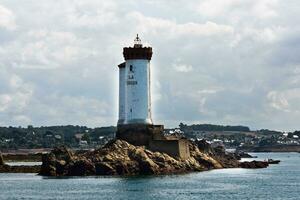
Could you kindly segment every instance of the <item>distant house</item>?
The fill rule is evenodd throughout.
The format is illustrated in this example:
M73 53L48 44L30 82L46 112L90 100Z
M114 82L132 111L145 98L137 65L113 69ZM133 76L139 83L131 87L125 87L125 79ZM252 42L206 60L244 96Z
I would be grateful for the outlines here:
M220 146L224 147L223 141L219 139L213 139L211 143L211 146L214 148Z
M62 136L60 135L55 135L55 137L54 135L55 139L60 140L62 139Z
M105 137L103 136L99 136L99 140L103 140Z
M81 141L83 136L84 136L84 134L79 133L75 134L75 136L76 140L80 142Z
M5 139L4 142L8 143L14 141L14 139Z
M80 147L84 147L88 146L88 142L85 140L80 140L79 145Z

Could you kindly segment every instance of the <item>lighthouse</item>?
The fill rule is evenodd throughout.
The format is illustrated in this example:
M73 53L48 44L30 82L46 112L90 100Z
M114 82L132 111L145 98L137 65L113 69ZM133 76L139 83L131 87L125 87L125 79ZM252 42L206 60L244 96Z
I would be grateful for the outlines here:
M124 140L136 145L149 145L150 140L152 140L155 135L160 135L163 131L163 125L154 125L152 120L151 111L151 93L150 86L151 88L150 75L150 63L152 56L152 47L144 47L138 35L137 35L132 46L123 48L123 54L125 62L118 65L119 71L119 117L117 127L116 138Z
M152 55L152 47L143 47L141 40L137 34L133 47L123 47L123 54L125 62L118 65L119 69L119 114L118 125L141 124L153 124L151 114L151 103L150 80L150 63Z
M189 148L189 142L183 138L175 136L168 136L164 134L164 125L154 125L152 121L151 110L151 95L150 88L151 84L150 79L150 63L152 56L152 47L143 47L141 40L138 35L137 35L134 41L134 45L131 47L124 47L123 50L124 62L118 65L119 71L119 116L116 134L116 139L124 140L134 145L143 146L153 151L164 152L175 157L179 157L182 159L186 159L190 157Z

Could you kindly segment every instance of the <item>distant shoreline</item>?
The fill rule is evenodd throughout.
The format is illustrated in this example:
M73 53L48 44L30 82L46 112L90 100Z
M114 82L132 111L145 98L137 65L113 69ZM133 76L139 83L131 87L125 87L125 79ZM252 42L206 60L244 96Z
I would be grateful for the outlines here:
M284 152L300 152L300 145L275 145L273 146L265 146L249 147L245 147L239 148L237 149L243 151L248 152L279 152L277 153Z
M273 146L255 147L239 148L236 150L241 151L255 153L265 152L284 153L284 152L288 153L297 152L295 153L300 153L300 145L279 145L277 146ZM2 154L5 161L8 162L41 162L42 160L42 153L33 154L29 153L24 153L24 150L18 152L18 150L15 150L14 153L6 153ZM32 149L28 149L29 151Z
M4 161L7 162L41 162L42 160L42 154L27 154L21 153L23 154L14 153L16 154L2 154L3 156Z

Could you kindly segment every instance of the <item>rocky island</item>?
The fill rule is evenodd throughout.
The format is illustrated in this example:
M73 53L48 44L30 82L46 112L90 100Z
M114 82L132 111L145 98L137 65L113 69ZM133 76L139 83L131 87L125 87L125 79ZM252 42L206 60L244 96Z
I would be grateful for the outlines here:
M238 160L245 154L230 153L225 151L223 147L213 147L204 140L189 142L190 158L184 159L161 152L148 150L146 146L135 146L123 140L113 140L103 147L92 151L82 152L83 151L76 152L64 146L54 148L51 152L42 156L42 166L11 166L6 164L0 152L0 173L37 173L44 176L79 176L102 175L123 175L127 176L134 175L148 175L171 174L175 174L226 168L262 168L267 167L269 163L264 161L240 162Z
M45 176L78 176L101 175L137 175L170 174L183 173L208 170L212 169L231 168L243 167L244 168L256 168L267 167L269 163L260 161L250 162L247 164L240 163L234 154L225 152L224 148L212 148L209 144L204 141L197 141L199 142L189 144L190 154L191 155L189 159L183 160L179 158L172 157L166 153L150 151L143 146L135 146L123 140L113 140L102 148L93 151L82 153L76 153L65 147L55 148L51 153L43 155L41 170L39 174Z

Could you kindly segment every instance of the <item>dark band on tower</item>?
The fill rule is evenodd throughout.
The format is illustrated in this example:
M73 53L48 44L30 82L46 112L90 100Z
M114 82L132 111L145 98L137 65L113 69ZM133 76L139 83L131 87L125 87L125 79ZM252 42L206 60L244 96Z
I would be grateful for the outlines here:
M133 47L124 47L123 50L123 55L125 59L125 60L134 59L142 59L151 60L152 54L153 54L152 49L151 47L143 47L143 46L140 39L138 35L134 41L135 42Z

